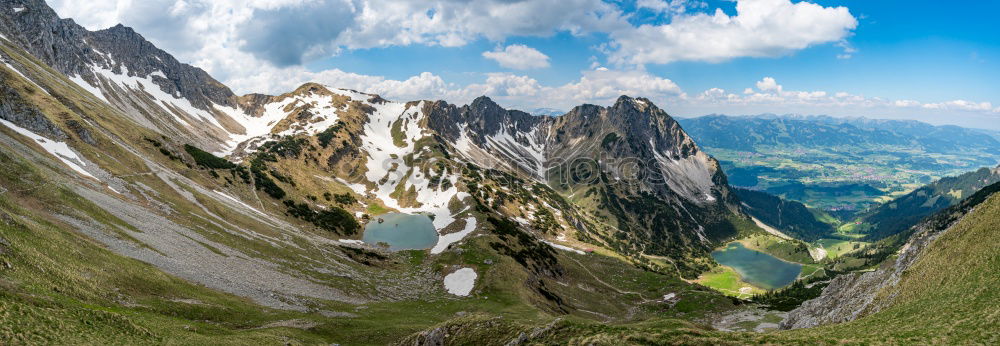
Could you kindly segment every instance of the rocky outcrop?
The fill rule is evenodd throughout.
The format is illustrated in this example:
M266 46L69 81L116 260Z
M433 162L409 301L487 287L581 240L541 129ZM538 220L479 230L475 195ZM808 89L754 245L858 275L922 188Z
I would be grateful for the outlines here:
M67 135L55 124L50 120L35 106L31 103L23 99L21 95L7 83L7 79L12 77L7 72L0 70L0 119L8 121L16 125L53 140L62 141L67 140Z
M726 179L717 161L701 151L675 120L647 99L622 96L610 107L584 104L561 116L535 116L521 111L504 109L488 97L483 96L464 106L458 106L439 101L427 104L425 111L428 115L428 127L447 141L460 146L465 139L500 161L517 163L512 167L543 181L549 178L547 171L558 165L577 159L593 160L608 159L638 163L644 171L638 173L647 178L645 190L659 192L663 198L668 195L679 196L697 204L719 201L733 202ZM622 167L606 167L615 171Z
M876 300L879 292L898 283L902 275L915 261L926 247L944 231L924 230L913 236L895 261L888 261L875 271L860 273L850 273L838 276L824 289L821 296L806 302L798 308L790 312L781 324L781 328L788 329L809 328L825 324L847 322L880 311L891 304L891 300Z
M480 96L468 105L458 106L439 101L427 105L424 110L428 116L428 127L450 143L456 143L466 140L474 146L485 149L490 156L503 162L516 162L508 168L543 179L541 172L545 166L544 154L545 146L543 134L551 118L531 115L522 111L505 109L486 96ZM492 166L491 162L485 166Z

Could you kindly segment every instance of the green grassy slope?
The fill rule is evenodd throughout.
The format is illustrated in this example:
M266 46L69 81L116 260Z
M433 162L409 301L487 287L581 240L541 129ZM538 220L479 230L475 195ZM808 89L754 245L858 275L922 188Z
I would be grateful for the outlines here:
M343 304L332 308L348 312L328 316L317 312L298 312L264 308L248 300L186 282L139 261L114 254L59 219L52 218L52 205L62 205L58 210L107 225L128 225L63 186L49 170L13 156L11 149L0 144L0 164L7 168L0 175L0 267L0 343L78 343L83 342L117 344L179 343L190 344L386 344L459 315L503 316L527 324L546 323L556 316L584 321L631 322L661 315L665 305L656 301L670 292L686 302L669 314L691 317L732 308L732 300L669 276L647 271L612 257L555 252L561 275L550 277L523 271L519 263L492 250L491 244L503 240L489 232L461 245L461 250L431 257L418 251L399 253L387 260L400 270L437 270L459 266L476 268L481 276L470 298L443 296L427 299L375 302L354 306ZM540 298L534 282L543 282L549 293L563 300L559 306Z
M446 331L450 337L442 339L430 331L412 335L401 344L421 341L444 340L446 344L463 344L477 340L479 344L501 344L517 339L530 344L582 344L605 345L640 344L860 344L996 344L1000 338L1000 292L996 288L1000 281L996 271L1000 263L1000 224L1000 195L995 195L965 216L928 248L911 268L903 274L899 283L882 290L876 299L884 308L880 311L846 323L771 333L728 333L705 330L697 324L668 318L653 319L638 323L606 325L570 318L550 320L546 323L530 324L483 315L469 316L452 320L437 326L437 331Z
M81 234L68 230L68 226L46 212L51 206L60 205L77 210L99 222L111 225L121 222L67 189L43 177L31 163L13 158L0 145L0 183L4 192L0 197L0 332L0 343L77 343L82 341L111 344L164 342L168 340L181 343L229 343L233 344L299 342L314 343L322 340L293 328L254 329L279 321L312 319L309 314L266 309L241 298L207 289L170 276L147 264L111 253Z
M848 323L787 332L788 337L833 337L849 340L895 340L901 343L973 343L996 344L1000 338L1000 292L996 288L1000 283L1000 276L996 271L1000 264L1000 220L1000 195L995 194L937 239L902 276L898 284L883 290L875 299L887 307L881 311Z

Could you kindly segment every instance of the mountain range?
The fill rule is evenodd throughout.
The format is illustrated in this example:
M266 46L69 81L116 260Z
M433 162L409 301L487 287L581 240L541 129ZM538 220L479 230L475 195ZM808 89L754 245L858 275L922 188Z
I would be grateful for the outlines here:
M708 115L694 118L681 118L681 123L698 142L705 146L738 150L754 150L758 145L853 146L874 146L885 145L914 147L928 152L947 153L975 150L981 150L993 154L1000 154L1000 141L981 130L964 128L952 125L937 126L913 120L892 120L819 116L783 115L764 114L753 116Z
M943 177L959 175L982 167L993 167L1000 163L998 140L984 131L953 126L937 126L910 120L878 120L863 118L836 118L825 116L765 115L735 116L713 115L679 120L687 132L709 153L719 160L733 185L767 192L784 198L802 202L811 208L820 209L842 220L852 219L855 215Z
M309 82L282 95L237 94L202 70L179 61L124 25L92 32L58 15L41 0L0 0L0 205L0 341L7 343L439 344L812 342L833 336L855 342L879 341L883 334L843 336L841 329L800 329L778 334L725 333L709 327L715 317L745 315L746 301L694 283L701 274L718 265L711 253L729 242L747 236L770 237L751 215L805 239L825 232L802 204L733 189L720 161L702 149L700 138L647 98L622 96L609 106L582 104L562 114L537 115L505 108L484 95L463 106L436 100L388 100L378 95ZM369 226L380 225L399 234L417 221L394 222L400 214L429 223L432 245L395 250L367 238ZM954 218L978 223L983 208L945 209ZM804 307L789 327L827 313ZM935 146L992 145L978 136ZM994 206L997 198L985 192L974 195L977 205ZM761 210L774 205L792 213L774 216ZM911 145L920 129L896 136ZM934 223L935 233L947 229L954 221ZM996 322L988 309L976 323ZM979 335L956 334L956 340L977 340ZM975 299L991 299L980 291L968 294ZM976 331L960 324L955 330L968 334ZM841 123L864 132L867 125ZM917 341L935 340L921 333ZM976 233L990 228L974 224Z

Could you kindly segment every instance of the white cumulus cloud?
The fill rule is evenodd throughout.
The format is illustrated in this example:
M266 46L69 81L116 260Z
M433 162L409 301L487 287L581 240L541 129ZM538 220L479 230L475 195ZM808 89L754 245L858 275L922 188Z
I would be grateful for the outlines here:
M780 93L782 89L782 86L777 84L776 80L771 77L765 77L760 81L756 82L756 88L762 91L768 92L772 91Z
M499 48L493 51L482 52L482 57L496 61L500 66L512 69L521 70L536 69L549 67L549 57L537 50L526 45L515 44L507 46L501 50Z
M617 48L611 51L611 60L620 63L639 64L656 63L660 64L678 61L702 61L717 62L739 57L771 57L806 48L812 45L842 41L859 24L846 7L827 7L807 2L793 3L789 0L737 0L736 15L731 16L718 9L712 14L700 13L675 16L669 24L648 24L615 32L611 35Z

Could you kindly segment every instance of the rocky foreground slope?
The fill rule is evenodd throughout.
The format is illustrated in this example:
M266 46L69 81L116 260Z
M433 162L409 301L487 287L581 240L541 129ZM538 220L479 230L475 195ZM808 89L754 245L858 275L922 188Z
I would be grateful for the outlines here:
M897 256L888 260L874 271L859 273L849 273L838 276L824 289L821 296L806 302L800 307L790 312L781 327L788 329L807 328L826 324L847 322L877 313L897 303L897 296L904 287L900 287L903 279L915 276L913 266L926 257L934 255L927 252L940 251L940 248L931 250L932 246L943 247L943 244L934 244L937 239L958 227L957 223L974 210L980 214L968 218L981 217L991 209L990 205L980 206L1000 190L1000 184L993 184L982 189L956 205L942 211L914 226L910 238L902 247ZM993 244L993 238L987 237L980 240ZM969 268L953 268L958 272ZM934 263L940 266L947 266L947 263ZM977 256L982 254L969 253L968 256Z

